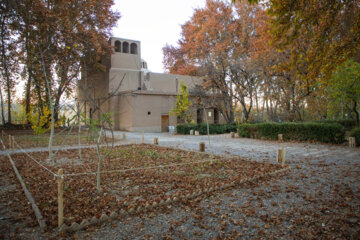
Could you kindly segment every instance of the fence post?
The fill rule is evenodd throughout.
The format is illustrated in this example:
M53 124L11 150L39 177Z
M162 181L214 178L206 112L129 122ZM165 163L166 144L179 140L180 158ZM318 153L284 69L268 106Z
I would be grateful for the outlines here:
M8 148L10 149L12 145L12 136L10 135L8 136L9 144Z
M200 152L205 152L205 143L204 142L200 142L199 147Z
M11 139L11 144L12 154L14 154L14 143L15 141L14 136L11 137L12 141Z
M158 145L158 138L154 138L154 145Z
M63 178L63 170L62 168L58 170L57 183L58 181L58 227L60 228L64 222L63 210L63 185L64 187Z
M277 162L282 164L283 167L285 164L285 150L283 147L282 149L278 149L277 154Z
M142 143L144 143L144 131L142 131Z
M356 142L355 137L349 137L349 147L356 147Z

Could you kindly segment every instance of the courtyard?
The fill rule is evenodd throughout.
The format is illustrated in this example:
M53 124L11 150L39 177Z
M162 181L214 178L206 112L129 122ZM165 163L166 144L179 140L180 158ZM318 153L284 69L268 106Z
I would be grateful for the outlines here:
M298 239L359 239L360 171L360 152L358 148L315 143L280 142L240 138L229 138L228 134L210 136L210 145L208 136L195 136L173 135L166 133L144 133L144 145L141 133L115 132L117 139L114 154L118 153L123 157L118 161L103 161L104 170L135 169L139 170L120 174L115 171L102 177L103 187L102 198L97 198L95 187L95 175L65 177L65 223L69 225L74 221L80 222L83 217L89 219L94 215L99 218L102 212L109 214L114 210L125 209L127 213L110 222L92 225L80 231L74 232L56 233L56 185L42 184L40 192L28 186L39 206L49 226L46 232L41 232L29 205L20 203L26 199L17 190L22 190L15 178L2 173L2 195L1 200L2 210L1 227L3 236L13 235L22 238L42 238L65 237L100 239L160 239L205 239L218 238L233 239L237 238ZM54 171L61 165L68 175L85 172L95 172L90 160L86 165L77 163L69 164L68 160L75 150L69 150L61 156L63 160L52 166ZM37 167L24 160L23 153L17 148L14 160L26 182L26 173L36 173L37 179L42 178L54 183L52 176L43 176ZM270 176L265 174L282 168L276 161L276 150L284 147L286 154L286 165L291 166L289 170ZM45 159L46 153L33 152L47 149L45 147L25 150L40 159ZM205 142L206 146L205 154L196 153L200 142ZM84 147L83 152L93 158L92 150ZM9 160L4 156L2 160L2 172ZM11 200L11 192L19 197L17 201ZM152 144L155 136L159 141L159 147ZM76 196L80 196L85 201L75 202ZM155 201L159 206L149 208ZM33 171L24 171L27 165ZM32 185L29 176L27 184ZM102 209L93 208L94 204ZM69 203L67 199L75 199ZM10 151L5 149L2 154Z

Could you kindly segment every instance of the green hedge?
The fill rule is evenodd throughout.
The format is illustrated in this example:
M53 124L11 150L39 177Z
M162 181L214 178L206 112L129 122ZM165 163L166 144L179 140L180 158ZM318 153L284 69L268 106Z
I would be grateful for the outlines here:
M177 133L184 134L189 134L191 129L192 130L197 131L202 135L206 135L207 133L207 124L203 123L201 124L177 124L176 129ZM237 130L237 125L235 124L209 124L209 130L210 134L221 134L225 133L236 132Z
M339 124L329 123L308 123L268 123L246 124L240 124L238 128L238 133L240 137L260 138L265 139L270 139L275 140L278 138L278 134L283 134L283 139L288 140L307 141L309 140L328 143L344 143L345 128Z
M351 137L355 137L356 145L359 146L360 146L360 127L352 129L351 133L350 134Z
M347 119L344 119L340 120L322 120L314 121L314 123L321 123L325 124L332 123L336 123L341 125L345 127L346 130L349 130L357 126L357 121L355 120Z

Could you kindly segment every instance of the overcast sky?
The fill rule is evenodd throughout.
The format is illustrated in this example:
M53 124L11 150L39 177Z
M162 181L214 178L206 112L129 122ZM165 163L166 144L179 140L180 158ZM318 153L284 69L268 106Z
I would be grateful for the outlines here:
M162 61L163 58L162 49L166 43L174 45L180 37L181 27L179 26L189 20L192 15L195 8L204 7L206 0L115 0L115 8L121 13L121 17L116 28L113 29L113 36L141 41L141 56L148 64L149 71L158 72L164 72Z

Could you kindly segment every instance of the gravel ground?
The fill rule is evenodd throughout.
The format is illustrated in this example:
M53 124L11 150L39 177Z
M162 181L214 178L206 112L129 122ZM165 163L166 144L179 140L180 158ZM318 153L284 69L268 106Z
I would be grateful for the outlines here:
M172 135L164 133L145 133L145 143L151 143L154 137L159 137L159 145L176 147L186 149L197 150L201 141L206 143L206 151L221 155L239 155L257 161L276 162L276 149L285 148L287 162L292 168L291 172L261 182L242 185L188 205L183 204L172 206L166 211L149 213L138 217L130 217L121 221L110 223L99 228L79 232L74 235L62 236L67 238L114 239L208 239L216 238L225 239L360 239L360 148L353 149L345 146L305 143L282 143L242 138L232 139L225 135L210 136L210 146L207 136L192 136ZM120 144L137 142L141 142L142 133L126 133L126 139ZM116 132L116 137L121 138L123 132ZM30 234L29 238L39 236ZM48 234L42 237L47 238Z

